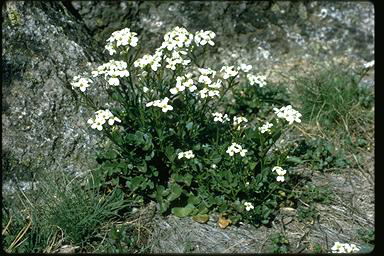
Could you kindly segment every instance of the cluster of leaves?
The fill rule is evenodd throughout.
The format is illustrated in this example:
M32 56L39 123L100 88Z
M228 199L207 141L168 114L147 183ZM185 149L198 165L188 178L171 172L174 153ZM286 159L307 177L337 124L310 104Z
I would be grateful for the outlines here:
M273 234L271 238L271 243L269 247L269 252L272 253L287 253L289 250L289 242L287 238L284 235L280 234Z
M130 74L128 78L122 78L119 86L106 89L116 107L110 110L122 121L115 127L106 127L102 130L116 146L98 157L100 167L93 174L94 183L108 191L116 186L129 198L144 203L155 199L159 204L161 213L172 213L180 217L207 213L212 210L227 214L234 224L246 216L255 223L268 223L274 210L279 202L274 193L282 185L276 181L276 175L271 171L273 166L284 165L284 157L276 154L266 154L288 127L284 121L278 122L271 110L275 107L281 107L283 102L281 94L273 89L263 88L256 89L250 86L241 86L237 77L224 78L219 98L209 97L201 98L186 89L178 94L169 96L173 109L165 113L158 107L146 107L146 102L166 97L177 82L176 78L186 74L185 67L178 65L175 70L168 70L161 66L155 73L149 66L144 67L145 75L142 75L142 69L134 68L133 64L137 55L136 50L129 49L121 56L128 61L127 69ZM255 122L249 122L246 129L236 129L230 121L225 123L214 122L212 114L221 111L228 114L231 120L236 116L243 115ZM251 96L255 89L262 98L243 101L239 107L226 100L227 93L235 94L239 89ZM187 50L187 56L191 58L195 68L204 66L204 51L200 52L195 48ZM234 141L249 151L244 157L237 154L231 156L225 152ZM265 119L257 120L250 119L252 112L240 111L240 108L253 109L264 113ZM262 133L257 129L267 120L274 125L271 133ZM196 157L190 159L178 158L178 154L191 149ZM243 205L245 201L252 203L256 208L248 212ZM95 102L86 93L78 92L89 102ZM142 91L144 87L149 88L147 92ZM94 103L90 105L97 110Z
M287 158L292 162L300 163L307 162L313 170L323 171L332 168L344 168L348 166L349 162L345 155L344 151L341 149L336 149L334 145L329 141L325 139L319 138L312 139L304 139L297 142L297 146L291 150L291 158Z
M290 105L288 92L287 87L280 84L275 84L269 83L268 86L263 87L255 86L248 86L240 90L233 91L233 97L235 101L235 104L231 105L229 109L229 113L234 114L242 113L249 115L256 115L260 118L264 118L268 117L268 113L273 105L281 106Z
M374 244L375 238L375 231L372 229L366 228L368 229L366 229L363 228L358 230L358 234L361 240L368 244Z
M306 184L303 189L295 192L295 196L304 202L304 203L299 204L298 209L298 218L303 221L311 221L315 220L318 215L317 211L315 207L315 203L330 204L332 199L332 192L330 188L326 186L321 187L315 186L312 184Z
M100 241L94 241L94 243L97 247L97 251L93 252L114 253L125 253L130 252L134 253L138 251L143 252L144 248L138 248L139 243L136 229L132 225L128 224L123 224L118 226L117 225L113 225L106 235L100 245Z

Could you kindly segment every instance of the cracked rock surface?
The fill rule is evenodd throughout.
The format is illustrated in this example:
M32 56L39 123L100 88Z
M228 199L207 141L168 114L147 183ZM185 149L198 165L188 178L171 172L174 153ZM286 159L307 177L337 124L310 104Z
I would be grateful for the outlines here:
M71 91L70 83L73 76L86 70L88 62L100 62L101 56L83 24L76 19L61 2L9 1L3 6L2 13L3 20L2 31L2 143L3 189L7 189L7 181L11 180L26 181L31 180L37 170L56 171L64 171L74 174L85 172L95 165L95 161L93 152L100 138L95 136L91 136L86 123L89 114L86 109L79 106L78 101Z

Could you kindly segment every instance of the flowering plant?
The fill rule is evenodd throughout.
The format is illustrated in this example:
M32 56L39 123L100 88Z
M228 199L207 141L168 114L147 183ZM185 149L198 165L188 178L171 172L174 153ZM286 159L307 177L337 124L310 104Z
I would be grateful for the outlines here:
M289 172L279 166L284 166L284 156L268 153L282 133L296 123L300 123L300 114L289 105L279 104L269 104L270 108L264 116L266 120L261 121L248 113L235 112L229 99L231 95L236 97L242 83L260 89L267 87L266 76L251 74L252 65L226 66L212 68L206 67L204 57L207 49L215 45L213 40L216 36L215 32L202 30L192 34L184 28L177 27L165 34L162 45L151 54L138 55L142 52L137 34L127 29L114 32L108 40L105 48L111 56L115 56L116 60L109 61L91 72L93 78L101 76L105 82L99 85L88 77L76 76L72 84L73 89L86 99L86 103L95 110L96 115L88 120L89 125L98 132L104 132L116 146L98 158L102 165L94 173L93 177L100 186L106 189L117 186L130 198L140 202L156 199L162 213L171 212L178 216L183 216L206 213L215 209L230 216L232 223L248 218L256 222L268 223L272 208L277 206L278 197L275 191L284 189L284 184L289 178ZM96 86L101 86L105 88L114 107L103 106L86 94Z

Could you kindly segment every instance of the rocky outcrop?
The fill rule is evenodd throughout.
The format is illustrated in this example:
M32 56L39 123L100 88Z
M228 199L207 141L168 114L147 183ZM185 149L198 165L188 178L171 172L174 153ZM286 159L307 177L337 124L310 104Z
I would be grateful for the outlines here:
M312 59L322 61L340 58L346 58L361 61L369 61L373 59L374 51L374 6L368 2L275 1L236 1L232 2L198 1L187 2L179 1L153 2L142 1L128 2L124 1L102 2L96 5L92 2L82 1L72 1L73 6L79 13L96 41L103 44L112 31L128 27L139 33L141 42L149 48L158 46L163 34L176 26L183 26L192 32L202 29L214 31L217 35L215 40L216 46L213 51L211 63L234 63L245 62L251 64L262 72L272 68L275 64L288 63L300 64L301 60Z
M71 91L70 83L73 76L89 69L87 62L102 62L102 56L83 24L60 2L26 1L8 1L3 5L2 12L3 23L2 28L2 152L3 183L13 177L19 180L30 180L38 170L53 171L65 171L71 173L85 172L95 165L95 156L94 151L100 137L91 135L86 123L88 111L79 106L78 100Z

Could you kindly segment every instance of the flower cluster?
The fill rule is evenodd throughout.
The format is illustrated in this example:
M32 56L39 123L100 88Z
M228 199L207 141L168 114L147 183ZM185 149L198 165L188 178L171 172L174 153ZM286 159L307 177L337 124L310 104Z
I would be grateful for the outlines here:
M192 150L188 150L190 151L182 152L178 153L178 159L180 159L184 157L188 159L194 158L196 156L194 155Z
M73 88L77 87L81 90L79 91L85 92L87 87L91 86L88 84L93 82L93 81L87 78L83 78L79 76L76 76L72 79L75 81L71 83L72 87Z
M203 84L207 86L198 92L201 98L204 98L208 96L211 97L220 95L220 93L217 89L221 88L222 84L221 86L222 81L218 80L214 83L211 81L213 80L217 72L209 68L197 68L200 73L200 75L198 79L198 82Z
M142 69L148 65L150 65L150 66L153 71L157 71L157 69L161 66L160 62L162 61L162 53L163 55L162 49L157 49L153 55L147 54L142 57L143 58L138 58L134 63L134 67L138 67L142 68Z
M236 129L239 130L240 130L240 125L241 123L245 123L248 122L248 119L244 117L241 116L237 117L235 116L233 119L233 126L238 128ZM242 127L244 128L247 126L245 125Z
M358 252L359 250L359 246L358 248L355 244L351 244L345 243L335 242L334 246L331 248L332 252L333 253L349 253Z
M232 143L232 145L228 147L227 151L225 152L227 153L231 156L232 156L236 153L240 153L240 154L243 158L247 152L247 150L242 148L239 144L235 143Z
M116 53L116 48L120 46L125 46L129 45L133 47L137 46L138 41L137 34L138 33L132 32L131 32L129 28L124 28L124 29L117 31L113 32L111 36L107 40L108 43L106 44L105 49L108 50L109 54L112 55Z
M214 46L214 42L211 40L216 36L215 33L212 31L205 31L201 30L197 32L196 31L194 38L194 42L195 40L196 45L200 45L199 44L203 46L207 44L207 43L211 45L212 46Z
M272 123L266 122L265 124L260 127L259 126L259 130L261 133L265 133L266 132L271 133L270 129L273 125Z
M219 122L223 123L227 121L231 121L230 120L227 114L222 115L224 114L217 112L214 113L212 113L212 116L214 116L214 122Z
M300 117L302 116L299 112L293 109L291 105L289 105L279 109L277 108L273 108L274 111L278 118L282 118L289 122L289 124L291 124L295 121L299 123L301 123Z
M276 166L272 168L272 172L275 171L276 171L276 172L278 175L276 179L276 180L280 182L284 182L284 176L286 173L286 169L285 171L282 167Z
M250 85L254 85L255 84L259 85L259 87L262 87L266 85L266 76L264 75L260 75L256 76L252 74L247 74L247 78L250 84Z
M178 48L187 47L192 43L193 38L193 34L190 33L184 28L176 26L172 31L168 32L164 35L164 41L161 46L160 48L162 49L166 48L170 51L171 51Z
M171 57L166 57L165 60L167 63L166 68L168 68L172 70L175 70L176 68L176 64L181 64L185 66L189 64L191 61L192 60L182 58L181 55L187 55L187 52L185 51L179 50L181 51L175 50L174 50L171 55Z
M103 129L103 125L108 119L108 124L112 126L116 120L116 122L121 122L121 120L113 115L110 111L111 110L105 109L107 110L99 110L95 112L96 115L94 119L90 118L87 122L89 124L90 124L92 129L96 129L100 131Z
M239 72L234 69L234 66L223 66L220 71L221 72L223 72L223 79L225 79L225 80L229 78L229 77L233 77L237 75L238 73Z
M375 65L375 61L373 60L364 64L363 65L365 69L367 69L371 68Z
M170 110L173 110L173 107L170 105L168 105L169 98L167 97L166 97L162 100L157 100L149 102L146 105L146 107L154 106L159 107L161 108L163 112L166 112Z
M185 88L188 88L190 92L192 92L196 90L197 88L194 84L193 80L191 78L192 74L190 73L187 74L183 76L178 76L176 79L176 86L170 89L171 94L177 94L177 93L185 90Z
M242 71L246 73L247 73L252 69L252 65L248 65L244 63L240 64L237 68L237 70Z
M108 83L110 85L118 86L120 83L118 77L126 77L130 75L128 70L127 69L127 63L123 61L119 61L111 60L109 62L102 65L97 68L97 70L92 71L93 78L94 77L104 74L106 80L109 76Z
M251 211L249 210L254 209L254 205L253 207L252 203L248 202L245 202L244 204L246 208L246 211Z

